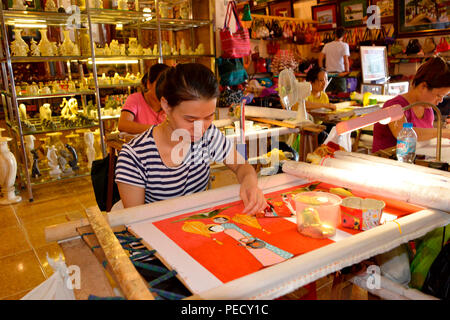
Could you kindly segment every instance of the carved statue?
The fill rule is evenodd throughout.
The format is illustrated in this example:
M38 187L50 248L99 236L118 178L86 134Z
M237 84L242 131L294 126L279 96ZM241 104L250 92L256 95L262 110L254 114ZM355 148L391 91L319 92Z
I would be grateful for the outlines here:
M48 147L47 154L48 164L51 170L50 169L50 174L52 177L56 177L59 178L59 177L62 172L60 169L58 161L58 157L56 152L55 145L54 147L53 145Z
M36 178L40 177L41 175L38 165L38 158L39 160L38 154L36 149L30 150L33 157L31 175L31 177Z

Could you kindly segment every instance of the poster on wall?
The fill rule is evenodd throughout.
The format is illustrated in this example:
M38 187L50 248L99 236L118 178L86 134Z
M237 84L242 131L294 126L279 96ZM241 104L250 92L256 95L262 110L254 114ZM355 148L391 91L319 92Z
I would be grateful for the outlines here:
M340 8L341 22L342 26L346 27L359 26L363 25L367 10L367 1L363 0L353 0L349 1L345 1L340 3Z
M337 27L337 6L334 2L329 4L326 4L314 6L311 7L312 13L312 19L318 22L317 29L322 31L325 30L329 30Z
M397 28L399 36L402 36L406 37L416 35L416 37L418 32L424 35L429 35L450 32L450 1L438 0L433 1L423 0L400 0L396 2L396 8L397 14L395 14L397 21Z

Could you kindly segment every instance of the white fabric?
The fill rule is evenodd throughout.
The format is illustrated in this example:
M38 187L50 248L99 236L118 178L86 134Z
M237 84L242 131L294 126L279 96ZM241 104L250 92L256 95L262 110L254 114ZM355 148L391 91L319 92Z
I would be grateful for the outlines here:
M343 56L350 56L349 46L347 43L340 41L331 41L333 42L326 43L323 48L322 52L326 57L326 72L344 72L345 70L344 61Z
M69 278L68 269L61 254L58 260L54 260L49 257L47 252L47 261L54 271L53 275L38 286L25 295L21 300L75 300L73 289L69 288L69 284L71 284L71 280Z
M351 137L351 133L346 133L342 135L338 135L336 131L336 127L334 125L323 144L326 144L331 141L339 145L345 149L346 151L351 152L352 148Z
M403 285L408 285L411 279L410 267L408 254L407 249L404 244L400 246L382 254L375 257L375 259L381 270L381 274L387 278L393 281Z

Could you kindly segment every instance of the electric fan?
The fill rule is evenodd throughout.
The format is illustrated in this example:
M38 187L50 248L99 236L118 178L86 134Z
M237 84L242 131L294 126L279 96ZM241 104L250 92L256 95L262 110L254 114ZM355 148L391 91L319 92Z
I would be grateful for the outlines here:
M311 84L305 81L300 83L295 77L294 72L290 69L283 69L279 74L278 89L279 87L279 94L282 106L287 110L291 110L294 105L298 104L297 111L297 115L295 121L290 121L286 120L284 121L296 124L307 123L312 123L308 118L305 105L305 98L311 94Z

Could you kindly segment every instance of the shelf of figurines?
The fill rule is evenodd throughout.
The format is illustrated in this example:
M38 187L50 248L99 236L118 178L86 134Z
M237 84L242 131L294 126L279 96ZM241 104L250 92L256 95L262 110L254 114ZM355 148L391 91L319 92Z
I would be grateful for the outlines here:
M16 95L18 101L41 99L62 98L67 97L89 95L95 94L95 83L92 73L87 77L83 77L83 81L73 80L65 80L35 83L19 83L15 85ZM101 77L98 78L98 87L101 89L116 89L141 86L141 75L138 71L136 75L132 73L127 73L126 76L121 76L117 73L112 77L107 76L103 73ZM4 95L9 93L2 91Z
M100 133L98 129L94 131L85 128L73 130L67 134L60 132L56 132L32 135L28 135L24 137L25 150L27 158L31 184L35 185L48 182L90 174L93 161L102 158L100 137ZM26 166L20 162L20 171L23 175Z
M105 107L100 109L101 115L99 119L97 107L93 103L91 99L87 105L80 110L78 107L78 102L76 98L72 98L67 101L64 97L60 105L61 115L56 116L52 116L52 109L50 103L45 103L39 107L39 117L35 117L29 118L27 114L26 104L19 104L19 109L22 131L24 135L29 135L41 133L46 133L58 131L64 131L76 129L84 129L98 126L100 120L118 119L120 115L121 107L127 95L120 95L119 101L113 98L107 100ZM8 120L7 124L19 134L19 129Z
M14 34L14 40L10 43L11 58L11 62L17 63L40 62L52 61L85 62L92 65L93 60L89 54L82 55L79 46L70 39L70 30L63 30L64 39L62 43L52 42L47 39L47 29L39 29L41 36L39 44L32 38L29 46L23 38L21 34L23 29L13 29ZM120 63L132 59L158 59L160 51L156 42L152 47L144 48L135 37L128 37L128 44L123 43L119 44L118 40L113 40L102 47L96 46L94 49L95 57L95 63ZM168 41L162 41L161 46L162 57L167 59L174 58L182 59L185 58L208 57L213 57L215 55L207 54L203 44L200 42L194 50L191 46L186 45L184 39L181 39L179 47L171 46ZM86 52L92 52L87 48Z

